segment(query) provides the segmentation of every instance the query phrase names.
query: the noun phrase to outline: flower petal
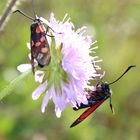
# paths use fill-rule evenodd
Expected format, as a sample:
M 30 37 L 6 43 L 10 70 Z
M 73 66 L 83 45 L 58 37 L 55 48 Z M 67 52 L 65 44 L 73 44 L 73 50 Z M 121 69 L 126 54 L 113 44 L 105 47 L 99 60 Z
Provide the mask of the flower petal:
M 30 51 L 31 49 L 31 44 L 29 43 L 27 43 L 27 47 Z
M 46 112 L 45 111 L 46 106 L 47 107 L 49 99 L 51 98 L 51 94 L 48 92 L 46 92 L 46 94 L 44 98 L 42 103 L 41 108 L 42 113 Z
M 32 68 L 31 64 L 22 64 L 18 66 L 17 65 L 17 70 L 23 73 L 23 72 L 27 72 L 26 71 L 31 69 Z
M 46 81 L 37 88 L 35 90 L 32 94 L 32 99 L 35 100 L 36 100 L 40 97 L 41 93 L 43 93 L 46 89 L 47 85 L 47 81 Z
M 61 112 L 62 112 L 59 107 L 55 107 L 55 111 L 57 118 L 60 118 L 61 116 Z
M 40 17 L 40 20 L 48 26 L 53 29 L 52 25 L 50 24 L 48 20 L 47 20 L 42 17 Z
M 41 83 L 42 83 L 43 79 L 45 74 L 44 71 L 37 70 L 36 72 L 35 70 L 35 81 Z

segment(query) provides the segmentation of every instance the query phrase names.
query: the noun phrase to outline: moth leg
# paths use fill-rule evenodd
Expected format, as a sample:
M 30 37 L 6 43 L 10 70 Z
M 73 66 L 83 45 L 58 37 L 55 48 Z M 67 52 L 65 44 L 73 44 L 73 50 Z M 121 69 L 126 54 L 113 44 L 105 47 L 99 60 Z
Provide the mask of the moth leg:
M 52 29 L 49 27 L 46 28 L 46 33 L 45 34 L 50 37 L 55 37 L 53 35 L 49 35 L 48 32 L 49 28 Z
M 32 53 L 31 54 L 31 60 L 32 70 L 33 74 L 35 74 L 35 70 L 34 61 L 33 53 Z M 31 53 L 32 51 L 31 49 Z
M 113 108 L 111 97 L 110 95 L 110 104 L 109 102 L 111 110 L 113 114 L 114 115 L 115 115 L 114 106 Z

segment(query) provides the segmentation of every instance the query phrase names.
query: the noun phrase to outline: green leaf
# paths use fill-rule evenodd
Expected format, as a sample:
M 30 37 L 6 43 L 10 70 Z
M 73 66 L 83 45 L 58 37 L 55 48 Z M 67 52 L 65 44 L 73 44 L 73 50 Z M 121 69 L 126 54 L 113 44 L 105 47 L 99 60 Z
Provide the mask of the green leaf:
M 20 81 L 27 77 L 31 72 L 31 70 L 27 71 L 18 76 L 17 78 L 12 81 L 1 91 L 0 92 L 0 100 L 2 100 L 5 96 L 9 95 L 12 90 L 21 83 L 20 82 Z

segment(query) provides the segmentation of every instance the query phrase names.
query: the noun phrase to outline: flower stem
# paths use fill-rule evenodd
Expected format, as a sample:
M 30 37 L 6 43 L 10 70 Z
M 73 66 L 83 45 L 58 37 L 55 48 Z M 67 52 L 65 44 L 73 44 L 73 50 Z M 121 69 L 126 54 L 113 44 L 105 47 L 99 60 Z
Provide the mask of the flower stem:
M 31 73 L 31 70 L 30 70 L 28 71 L 27 71 L 18 76 L 17 78 L 12 81 L 4 88 L 0 91 L 0 100 L 1 100 L 5 97 L 10 94 L 13 89 L 17 86 L 18 86 L 19 83 L 20 85 L 20 81 L 24 79 L 26 77 Z

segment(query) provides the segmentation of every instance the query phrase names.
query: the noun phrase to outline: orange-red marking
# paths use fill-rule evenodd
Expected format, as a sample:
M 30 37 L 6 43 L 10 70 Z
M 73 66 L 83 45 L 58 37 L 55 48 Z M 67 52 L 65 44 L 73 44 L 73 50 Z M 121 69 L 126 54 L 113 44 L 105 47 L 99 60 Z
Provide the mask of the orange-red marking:
M 43 35 L 40 39 L 41 42 L 44 42 L 45 41 L 45 37 Z
M 42 44 L 40 42 L 36 42 L 35 47 L 38 47 Z

